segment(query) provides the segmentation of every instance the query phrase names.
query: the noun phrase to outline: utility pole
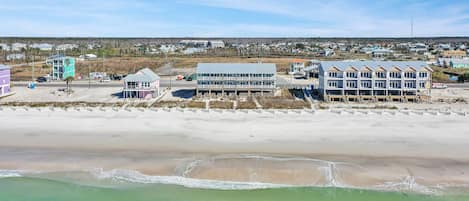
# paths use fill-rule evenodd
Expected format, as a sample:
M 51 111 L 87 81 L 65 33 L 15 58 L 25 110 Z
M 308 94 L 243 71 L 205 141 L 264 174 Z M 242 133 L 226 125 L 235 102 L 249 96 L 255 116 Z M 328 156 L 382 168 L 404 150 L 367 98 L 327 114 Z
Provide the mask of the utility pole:
M 33 53 L 33 57 L 32 61 L 33 59 L 32 64 L 32 83 L 34 83 L 34 75 L 35 65 L 34 67 L 35 63 L 34 65 L 35 61 L 34 55 Z

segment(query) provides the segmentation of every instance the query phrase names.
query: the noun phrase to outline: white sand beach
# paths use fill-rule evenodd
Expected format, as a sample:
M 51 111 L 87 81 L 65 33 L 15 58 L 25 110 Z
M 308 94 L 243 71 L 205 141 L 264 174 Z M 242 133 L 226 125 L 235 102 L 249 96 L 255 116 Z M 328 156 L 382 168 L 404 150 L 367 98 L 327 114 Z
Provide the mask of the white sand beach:
M 348 112 L 337 113 L 325 110 L 312 113 L 305 111 L 248 111 L 227 111 L 134 109 L 120 110 L 108 108 L 79 109 L 21 108 L 2 108 L 0 112 L 0 169 L 46 171 L 71 171 L 101 168 L 105 170 L 120 169 L 136 170 L 149 175 L 181 176 L 190 178 L 299 185 L 334 186 L 424 191 L 447 186 L 469 186 L 469 116 L 462 113 L 421 113 L 392 111 Z

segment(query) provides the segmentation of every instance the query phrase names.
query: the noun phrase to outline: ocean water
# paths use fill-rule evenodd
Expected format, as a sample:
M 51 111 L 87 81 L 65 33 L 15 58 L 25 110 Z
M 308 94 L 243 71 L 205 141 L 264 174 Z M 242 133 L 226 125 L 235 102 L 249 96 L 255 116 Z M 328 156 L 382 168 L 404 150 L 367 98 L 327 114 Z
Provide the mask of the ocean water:
M 454 193 L 443 195 L 425 195 L 413 193 L 390 192 L 337 188 L 331 187 L 280 187 L 257 189 L 230 189 L 232 190 L 220 189 L 194 188 L 171 184 L 151 183 L 138 183 L 119 180 L 109 180 L 92 183 L 89 179 L 76 179 L 77 177 L 51 175 L 39 177 L 20 176 L 12 174 L 0 179 L 0 200 L 3 201 L 265 201 L 346 201 L 456 201 L 469 200 L 469 196 L 461 194 Z

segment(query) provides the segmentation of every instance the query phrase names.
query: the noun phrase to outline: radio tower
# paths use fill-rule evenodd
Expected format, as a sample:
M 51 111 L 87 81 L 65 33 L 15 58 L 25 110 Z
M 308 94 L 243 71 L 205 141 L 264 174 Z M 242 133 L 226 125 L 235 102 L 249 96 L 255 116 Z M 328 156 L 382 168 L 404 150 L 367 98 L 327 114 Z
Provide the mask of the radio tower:
M 412 16 L 411 18 L 411 38 L 415 37 L 414 36 L 414 20 Z

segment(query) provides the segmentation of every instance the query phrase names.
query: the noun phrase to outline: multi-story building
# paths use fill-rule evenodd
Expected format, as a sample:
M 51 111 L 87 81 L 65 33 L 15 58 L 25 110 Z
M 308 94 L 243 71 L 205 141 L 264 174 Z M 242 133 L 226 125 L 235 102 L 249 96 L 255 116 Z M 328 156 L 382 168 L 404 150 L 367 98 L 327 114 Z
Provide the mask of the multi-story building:
M 209 47 L 214 48 L 224 48 L 225 46 L 225 45 L 224 41 L 220 40 L 210 40 L 209 43 Z
M 320 63 L 319 72 L 319 92 L 325 101 L 422 101 L 426 100 L 430 97 L 432 70 L 426 62 L 414 61 L 324 61 Z
M 49 57 L 46 61 L 47 64 L 51 66 L 51 79 L 54 80 L 63 80 L 67 78 L 68 77 L 75 77 L 75 60 L 73 57 L 69 57 L 62 55 L 56 55 Z
M 11 77 L 10 71 L 10 67 L 5 65 L 1 65 L 0 63 L 0 97 L 6 96 L 7 95 L 11 93 L 10 84 L 10 75 Z
M 155 73 L 147 68 L 138 71 L 137 73 L 129 75 L 124 78 L 123 98 L 152 98 L 160 96 L 160 77 Z
M 273 93 L 276 87 L 276 64 L 251 64 L 221 63 L 199 63 L 197 67 L 197 94 L 206 92 L 210 93 L 217 93 L 221 92 L 222 94 L 229 93 L 233 93 L 237 94 L 241 92 L 246 92 L 250 93 L 257 92 L 263 93 L 268 91 Z

